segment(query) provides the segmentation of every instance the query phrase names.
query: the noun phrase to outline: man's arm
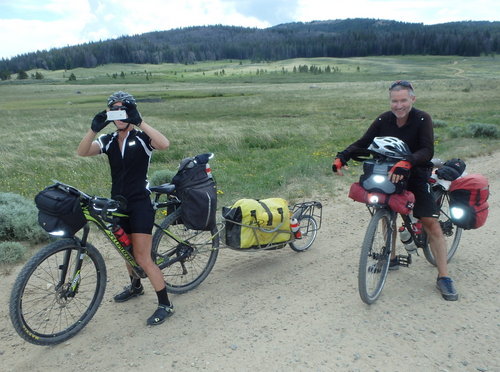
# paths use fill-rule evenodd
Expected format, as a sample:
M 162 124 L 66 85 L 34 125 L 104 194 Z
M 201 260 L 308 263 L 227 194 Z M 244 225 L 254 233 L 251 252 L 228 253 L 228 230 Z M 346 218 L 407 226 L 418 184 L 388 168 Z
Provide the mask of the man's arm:
M 426 112 L 418 119 L 419 123 L 419 132 L 418 137 L 419 143 L 418 150 L 414 152 L 408 160 L 414 165 L 427 165 L 434 155 L 434 140 L 433 125 L 432 118 Z

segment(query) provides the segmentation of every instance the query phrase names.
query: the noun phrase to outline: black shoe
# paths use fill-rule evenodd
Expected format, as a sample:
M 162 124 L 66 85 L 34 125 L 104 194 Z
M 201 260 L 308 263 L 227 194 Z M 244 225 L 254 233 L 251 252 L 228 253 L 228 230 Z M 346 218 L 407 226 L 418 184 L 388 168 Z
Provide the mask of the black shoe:
M 162 324 L 167 318 L 174 314 L 174 309 L 172 305 L 168 306 L 159 304 L 157 309 L 151 317 L 147 319 L 147 325 L 151 326 L 156 325 Z
M 144 289 L 142 285 L 140 287 L 136 288 L 131 285 L 130 285 L 126 287 L 125 287 L 124 291 L 114 297 L 114 301 L 117 302 L 124 302 L 130 300 L 130 299 L 144 294 Z
M 398 257 L 394 257 L 394 258 L 390 260 L 389 269 L 390 271 L 399 270 L 399 259 Z
M 455 301 L 458 299 L 458 295 L 454 287 L 453 281 L 451 278 L 447 277 L 438 277 L 436 285 L 438 289 L 439 289 L 441 293 L 443 298 L 448 301 Z

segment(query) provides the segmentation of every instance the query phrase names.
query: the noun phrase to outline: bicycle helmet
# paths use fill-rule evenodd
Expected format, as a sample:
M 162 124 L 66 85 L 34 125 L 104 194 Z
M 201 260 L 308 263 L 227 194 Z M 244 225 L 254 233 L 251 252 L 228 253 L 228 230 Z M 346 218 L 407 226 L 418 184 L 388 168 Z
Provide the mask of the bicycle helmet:
M 375 137 L 372 142 L 368 148 L 371 151 L 377 153 L 386 157 L 397 159 L 405 159 L 412 154 L 407 144 L 398 138 L 394 137 L 386 136 L 388 137 Z
M 123 102 L 124 104 L 128 104 L 135 105 L 136 101 L 134 97 L 130 94 L 126 92 L 122 91 L 118 91 L 109 96 L 107 103 L 109 108 L 110 107 L 117 102 Z

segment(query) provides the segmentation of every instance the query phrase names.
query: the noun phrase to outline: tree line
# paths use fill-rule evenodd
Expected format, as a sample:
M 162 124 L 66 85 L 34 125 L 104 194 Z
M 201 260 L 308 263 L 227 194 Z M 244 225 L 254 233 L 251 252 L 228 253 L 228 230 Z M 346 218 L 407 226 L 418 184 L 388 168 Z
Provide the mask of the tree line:
M 11 58 L 0 60 L 0 75 L 5 76 L 12 73 L 34 69 L 59 70 L 81 67 L 90 68 L 109 63 L 127 63 L 144 64 L 177 63 L 192 64 L 199 61 L 233 59 L 260 61 L 269 61 L 296 58 L 335 57 L 357 57 L 387 55 L 444 55 L 475 56 L 500 53 L 500 22 L 459 22 L 431 25 L 372 19 L 349 19 L 343 20 L 288 23 L 264 29 L 238 27 L 217 25 L 211 26 L 190 27 L 166 31 L 153 32 L 115 39 L 28 53 Z

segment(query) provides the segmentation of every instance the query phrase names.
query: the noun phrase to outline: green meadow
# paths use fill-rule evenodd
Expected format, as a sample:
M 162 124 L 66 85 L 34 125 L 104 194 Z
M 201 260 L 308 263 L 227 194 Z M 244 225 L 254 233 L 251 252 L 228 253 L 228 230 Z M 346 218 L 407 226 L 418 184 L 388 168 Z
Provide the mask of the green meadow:
M 360 136 L 380 112 L 388 110 L 388 85 L 399 78 L 414 81 L 417 97 L 417 107 L 430 113 L 435 121 L 436 156 L 445 159 L 453 157 L 467 158 L 492 153 L 500 148 L 500 75 L 497 56 L 471 58 L 455 57 L 407 56 L 395 57 L 297 59 L 267 63 L 254 63 L 250 61 L 222 61 L 185 65 L 111 65 L 67 71 L 40 71 L 45 79 L 9 80 L 0 83 L 0 108 L 3 139 L 0 145 L 0 192 L 11 192 L 30 198 L 55 179 L 71 184 L 91 194 L 109 196 L 110 181 L 109 170 L 106 157 L 81 158 L 76 155 L 76 149 L 95 113 L 104 109 L 107 97 L 116 90 L 127 90 L 137 98 L 144 120 L 165 134 L 171 140 L 171 149 L 154 153 L 149 176 L 159 171 L 175 169 L 182 158 L 209 151 L 217 154 L 211 165 L 219 186 L 221 205 L 246 197 L 258 198 L 278 196 L 297 201 L 320 195 L 331 196 L 338 192 L 340 185 L 350 182 L 359 176 L 360 167 L 352 166 L 348 177 L 334 178 L 331 171 L 331 161 L 335 154 Z M 300 66 L 308 66 L 309 72 L 296 72 Z M 113 131 L 111 123 L 103 132 Z M 72 73 L 77 80 L 68 81 Z

